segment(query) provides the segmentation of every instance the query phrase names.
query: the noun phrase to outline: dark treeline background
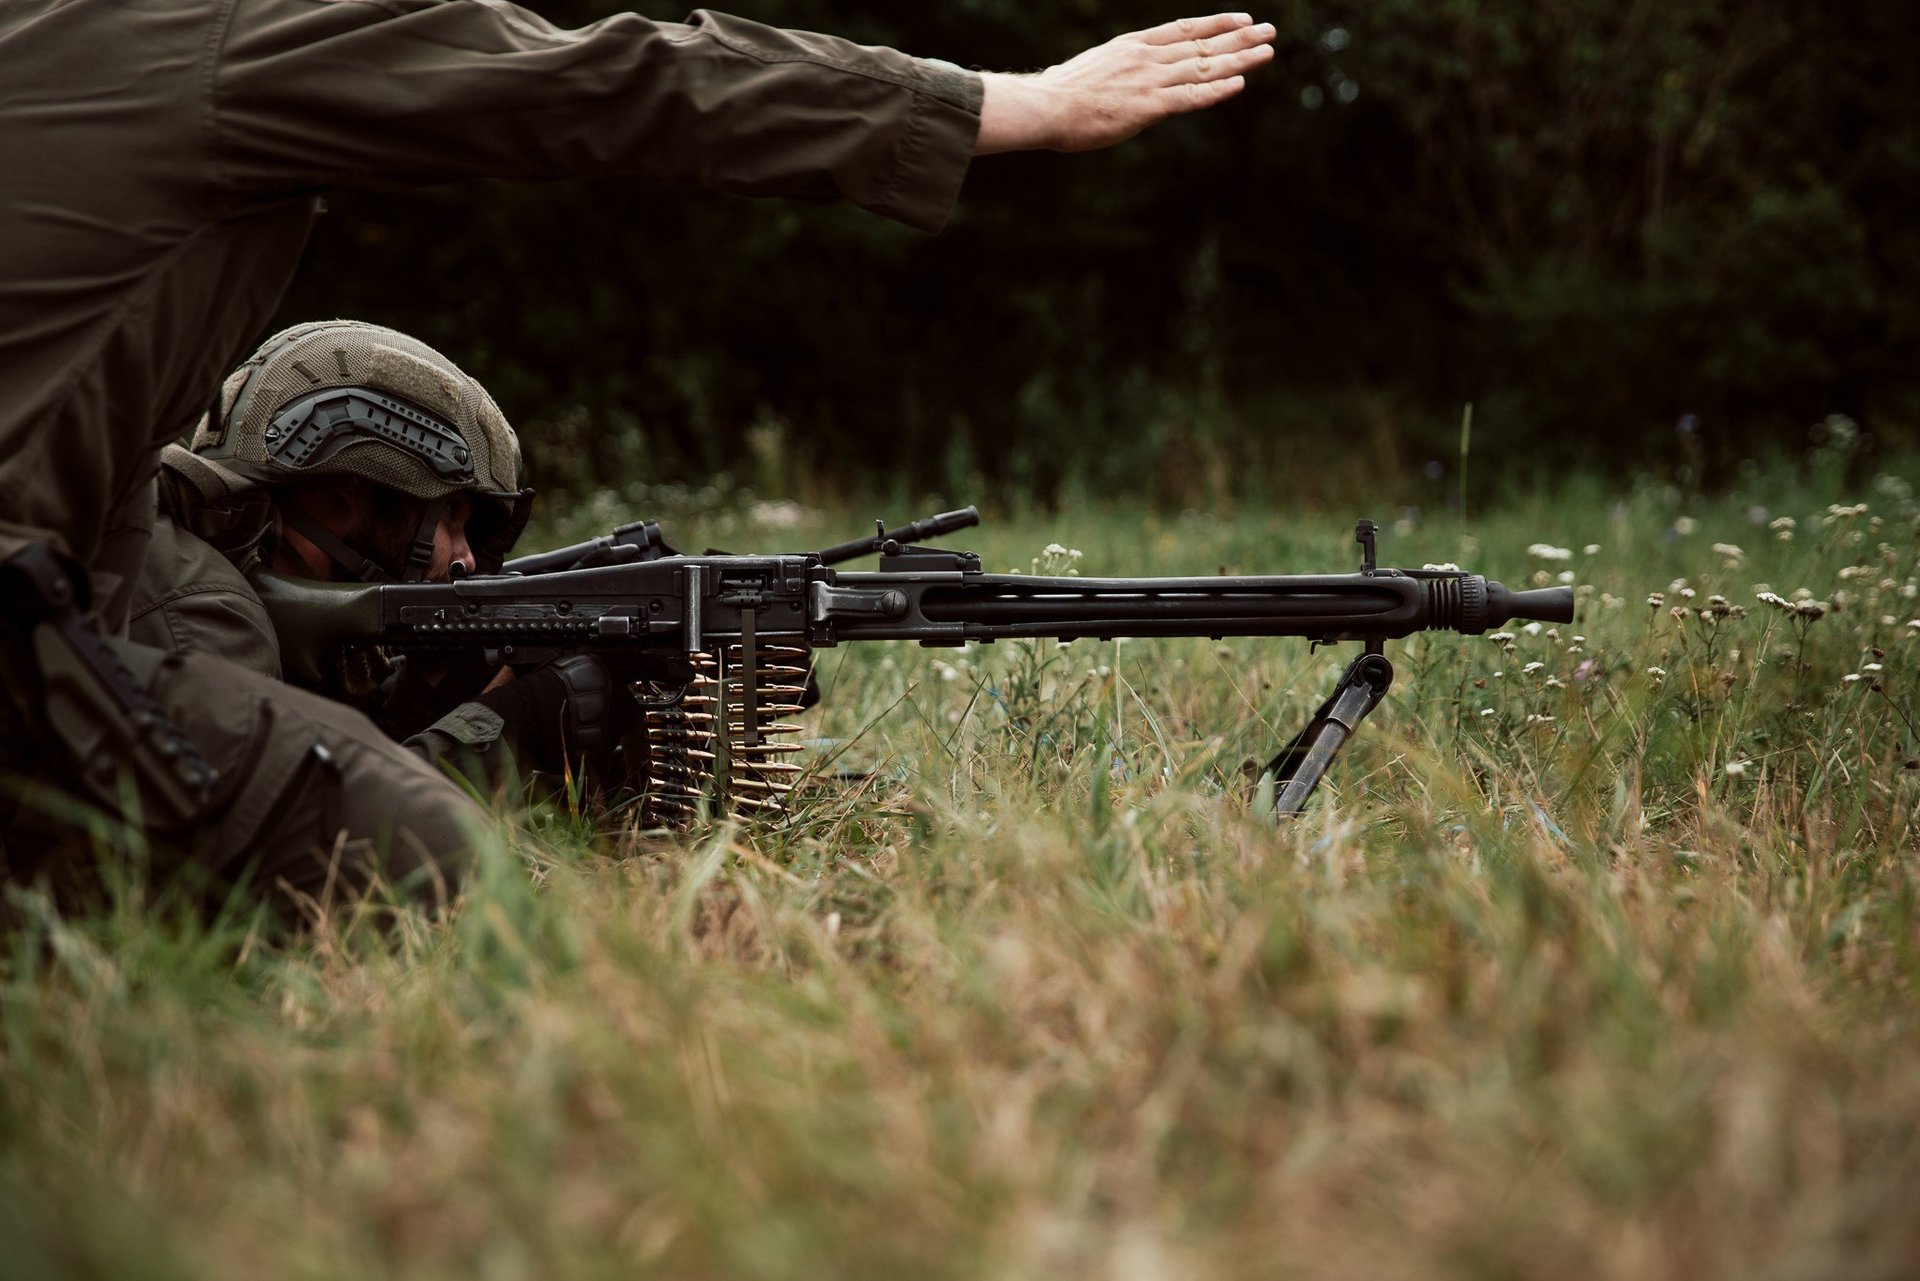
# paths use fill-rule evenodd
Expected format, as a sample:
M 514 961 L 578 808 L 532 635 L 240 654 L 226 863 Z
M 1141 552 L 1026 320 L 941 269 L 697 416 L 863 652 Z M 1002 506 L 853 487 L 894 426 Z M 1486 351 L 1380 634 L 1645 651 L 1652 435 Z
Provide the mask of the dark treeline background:
M 1400 492 L 1453 493 L 1463 406 L 1475 405 L 1469 477 L 1475 490 L 1579 465 L 1645 470 L 1711 485 L 1742 458 L 1806 447 L 1810 425 L 1842 413 L 1882 440 L 1911 442 L 1920 414 L 1920 78 L 1912 75 L 1920 8 L 1909 0 L 1559 0 L 1297 0 L 1256 13 L 1280 26 L 1279 56 L 1240 100 L 1100 155 L 998 157 L 976 163 L 950 229 L 932 239 L 857 212 L 600 182 L 337 197 L 281 319 L 355 315 L 408 329 L 442 347 L 488 384 L 526 436 L 537 483 L 562 490 L 724 473 L 793 492 L 892 485 L 952 494 L 998 484 L 1041 496 L 1123 487 L 1171 502 L 1201 502 L 1291 485 L 1337 490 L 1374 468 Z M 1166 0 L 958 0 L 919 6 L 859 0 L 735 0 L 729 11 L 993 69 L 1036 69 L 1108 36 L 1178 15 Z M 577 26 L 616 8 L 599 0 L 535 0 L 550 19 Z M 651 17 L 678 18 L 682 7 L 640 4 Z

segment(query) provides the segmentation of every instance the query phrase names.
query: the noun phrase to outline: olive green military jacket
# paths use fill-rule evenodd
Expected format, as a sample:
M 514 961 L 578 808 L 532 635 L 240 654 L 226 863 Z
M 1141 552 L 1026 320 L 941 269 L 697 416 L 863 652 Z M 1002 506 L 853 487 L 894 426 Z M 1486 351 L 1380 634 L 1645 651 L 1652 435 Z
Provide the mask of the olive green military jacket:
M 260 488 L 238 489 L 229 483 L 232 478 L 176 444 L 163 449 L 157 485 L 157 511 L 143 567 L 131 585 L 128 638 L 160 650 L 211 653 L 278 681 L 282 676 L 279 645 L 266 610 L 241 568 L 258 555 L 274 524 L 270 500 Z
M 321 192 L 334 187 L 392 188 L 465 179 L 624 175 L 766 196 L 847 200 L 921 229 L 937 229 L 955 198 L 977 135 L 980 77 L 943 64 L 699 11 L 677 25 L 624 14 L 569 32 L 503 0 L 7 0 L 0 8 L 0 482 L 0 558 L 33 541 L 51 541 L 92 571 L 103 626 L 122 628 L 152 525 L 152 484 L 159 447 L 189 428 L 268 321 L 302 252 Z
M 283 679 L 280 643 L 265 606 L 246 576 L 248 568 L 270 559 L 279 528 L 268 495 L 259 488 L 234 484 L 239 479 L 175 444 L 162 450 L 156 486 L 157 511 L 144 562 L 129 591 L 128 639 L 161 651 L 210 654 L 275 680 Z M 403 742 L 427 761 L 455 761 L 474 777 L 485 777 L 505 724 L 497 713 L 479 703 L 462 703 Z M 312 693 L 333 697 L 329 690 L 313 688 Z

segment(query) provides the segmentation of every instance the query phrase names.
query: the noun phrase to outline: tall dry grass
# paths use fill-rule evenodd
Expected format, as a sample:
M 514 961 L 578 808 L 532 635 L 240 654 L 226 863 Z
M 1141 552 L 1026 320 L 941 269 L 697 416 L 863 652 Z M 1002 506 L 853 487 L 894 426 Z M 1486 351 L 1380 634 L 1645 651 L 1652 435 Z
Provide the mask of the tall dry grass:
M 1920 927 L 1916 927 L 1918 586 L 1913 494 L 1895 478 L 1852 498 L 1777 475 L 1737 499 L 1687 502 L 1649 487 L 1610 503 L 1527 501 L 1478 521 L 1403 528 L 1382 547 L 1387 561 L 1457 559 L 1509 581 L 1577 574 L 1581 621 L 1500 640 L 1430 637 L 1395 649 L 1399 683 L 1305 818 L 1280 827 L 1250 809 L 1243 763 L 1273 749 L 1317 701 L 1345 657 L 1247 641 L 1009 646 L 961 653 L 881 646 L 824 654 L 818 776 L 795 824 L 776 834 L 717 824 L 678 838 L 548 809 L 500 836 L 451 920 L 343 904 L 292 939 L 237 911 L 210 922 L 132 889 L 94 915 L 63 919 L 29 897 L 0 984 L 0 1274 L 109 1277 L 1206 1277 L 1903 1277 L 1920 1270 Z M 1332 517 L 1155 517 L 1120 510 L 981 533 L 990 567 L 1026 567 L 1056 537 L 1050 567 L 1104 573 L 1344 568 L 1346 523 Z M 811 533 L 733 528 L 734 546 Z

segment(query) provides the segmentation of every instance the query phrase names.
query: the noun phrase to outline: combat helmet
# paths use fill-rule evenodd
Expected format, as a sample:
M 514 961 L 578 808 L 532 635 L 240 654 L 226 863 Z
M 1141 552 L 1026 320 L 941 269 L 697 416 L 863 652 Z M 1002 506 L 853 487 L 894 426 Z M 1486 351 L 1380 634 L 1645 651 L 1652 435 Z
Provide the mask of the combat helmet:
M 405 567 L 383 566 L 290 505 L 282 508 L 282 519 L 306 536 L 351 574 L 370 581 L 421 577 L 431 553 L 434 532 L 450 496 L 463 493 L 474 503 L 467 536 L 480 572 L 496 572 L 526 524 L 533 491 L 525 487 L 519 440 L 488 393 L 444 355 L 409 335 L 366 322 L 338 320 L 297 325 L 274 335 L 226 378 L 215 405 L 189 444 L 193 454 L 255 486 L 278 488 L 321 476 L 354 476 L 425 501 L 426 507 Z

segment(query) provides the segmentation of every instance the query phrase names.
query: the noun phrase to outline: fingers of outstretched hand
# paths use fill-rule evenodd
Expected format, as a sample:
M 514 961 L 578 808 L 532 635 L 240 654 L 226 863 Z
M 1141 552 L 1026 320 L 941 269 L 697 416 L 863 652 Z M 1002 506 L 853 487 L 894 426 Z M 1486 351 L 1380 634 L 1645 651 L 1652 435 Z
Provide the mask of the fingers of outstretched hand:
M 1271 60 L 1273 53 L 1271 45 L 1262 44 L 1223 55 L 1189 57 L 1169 64 L 1166 69 L 1169 83 L 1176 85 L 1203 83 L 1241 76 Z
M 1145 48 L 1156 61 L 1169 64 L 1178 64 L 1219 58 L 1251 51 L 1263 57 L 1269 56 L 1276 31 L 1271 24 L 1254 24 L 1214 36 L 1168 43 L 1147 42 Z
M 1243 13 L 1222 13 L 1204 17 L 1181 18 L 1137 33 L 1137 37 L 1152 45 L 1168 45 L 1207 39 L 1253 26 L 1251 15 Z
M 1162 91 L 1158 99 L 1165 113 L 1170 115 L 1199 110 L 1218 104 L 1240 93 L 1245 88 L 1244 76 L 1235 75 L 1227 78 L 1202 82 L 1191 82 L 1172 86 Z

